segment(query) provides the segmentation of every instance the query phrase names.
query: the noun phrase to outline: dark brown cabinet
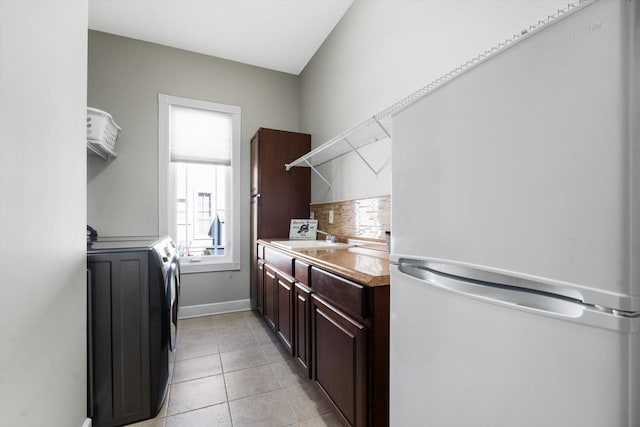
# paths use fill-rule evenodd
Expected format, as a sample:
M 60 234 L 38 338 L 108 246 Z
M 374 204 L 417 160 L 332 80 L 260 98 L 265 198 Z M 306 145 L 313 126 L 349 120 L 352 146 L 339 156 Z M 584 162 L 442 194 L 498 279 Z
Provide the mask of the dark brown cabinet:
M 257 246 L 260 257 L 257 261 L 257 276 L 264 272 L 262 276 L 263 304 L 264 317 L 288 350 L 330 399 L 344 424 L 352 426 L 389 426 L 389 286 L 367 286 L 353 281 L 315 265 L 305 258 L 301 259 L 294 258 L 290 253 L 276 249 L 262 242 Z
M 309 378 L 312 378 L 311 366 L 311 293 L 309 277 L 311 266 L 307 263 L 295 258 L 294 263 L 294 276 L 296 281 L 294 291 L 294 334 L 296 342 L 295 351 L 294 355 L 297 361 L 306 371 Z
M 294 350 L 293 329 L 294 316 L 293 302 L 294 280 L 281 274 L 278 274 L 277 281 L 278 305 L 277 314 L 278 312 L 277 331 L 278 335 L 290 354 L 293 354 Z
M 312 292 L 312 363 L 313 378 L 322 388 L 335 405 L 345 421 L 351 426 L 388 426 L 389 388 L 389 286 L 365 286 L 344 278 L 320 268 L 312 266 L 309 273 Z
M 295 356 L 298 363 L 307 371 L 307 375 L 311 378 L 311 311 L 311 289 L 300 283 L 295 283 L 294 294 L 294 334 L 296 342 L 295 351 Z
M 263 313 L 262 309 L 263 303 L 262 296 L 258 297 L 259 275 L 259 267 L 257 264 L 259 259 L 263 257 L 260 251 L 263 250 L 256 242 L 256 238 L 258 231 L 259 213 L 259 197 L 251 196 L 250 215 L 251 221 L 250 228 L 251 260 L 250 281 L 250 301 L 252 309 L 256 309 Z
M 263 282 L 264 292 L 264 316 L 268 323 L 276 333 L 290 354 L 294 355 L 294 319 L 293 292 L 294 288 L 293 269 L 293 258 L 285 254 L 270 248 L 264 248 L 264 278 Z
M 366 328 L 312 293 L 313 377 L 332 401 L 349 425 L 358 427 L 365 426 L 367 401 L 366 390 L 366 372 L 367 368 L 366 349 Z
M 264 261 L 258 259 L 257 264 L 257 278 L 256 276 L 257 283 L 256 302 L 257 306 L 256 309 L 261 313 L 259 314 L 264 314 L 263 303 L 264 305 Z
M 274 331 L 276 330 L 277 314 L 277 294 L 278 288 L 276 271 L 268 265 L 264 265 L 264 270 L 264 317 L 268 324 Z
M 306 168 L 294 168 L 287 172 L 284 165 L 311 151 L 311 135 L 264 128 L 260 128 L 251 139 L 251 222 L 250 233 L 252 265 L 250 283 L 250 300 L 253 308 L 258 308 L 258 292 L 257 243 L 257 239 L 286 237 L 289 233 L 290 220 L 294 218 L 308 218 L 311 188 L 310 170 Z

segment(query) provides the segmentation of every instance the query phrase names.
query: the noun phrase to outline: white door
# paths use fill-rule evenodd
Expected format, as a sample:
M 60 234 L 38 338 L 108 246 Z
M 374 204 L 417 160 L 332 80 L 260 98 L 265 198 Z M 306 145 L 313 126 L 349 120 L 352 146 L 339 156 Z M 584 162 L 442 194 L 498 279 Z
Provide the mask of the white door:
M 640 93 L 640 64 L 638 45 L 631 42 L 638 25 L 639 3 L 625 0 L 606 0 L 586 3 L 580 11 L 556 21 L 447 83 L 393 117 L 392 254 L 460 262 L 526 276 L 542 281 L 558 281 L 579 290 L 589 302 L 629 311 L 640 311 L 640 244 L 640 216 L 634 213 L 640 206 L 640 181 L 638 123 L 637 101 L 631 95 Z M 612 300 L 611 295 L 632 295 L 634 301 Z
M 640 426 L 639 376 L 640 338 L 637 329 L 637 320 L 621 319 L 619 328 L 637 331 L 630 334 L 588 325 L 581 322 L 614 325 L 604 315 L 582 312 L 581 307 L 559 301 L 554 308 L 555 314 L 545 311 L 546 302 L 518 301 L 518 294 L 507 303 L 468 294 L 461 287 L 448 289 L 432 277 L 425 280 L 401 272 L 398 266 L 391 265 L 390 393 L 390 427 L 574 427 L 636 427 Z

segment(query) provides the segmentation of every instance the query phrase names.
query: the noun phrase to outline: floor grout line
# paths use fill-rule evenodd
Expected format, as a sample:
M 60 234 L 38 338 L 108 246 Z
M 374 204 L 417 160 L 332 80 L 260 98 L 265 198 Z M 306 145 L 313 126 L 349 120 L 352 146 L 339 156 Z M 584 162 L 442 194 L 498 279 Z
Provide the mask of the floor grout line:
M 229 415 L 229 419 L 231 423 L 232 427 L 234 423 L 233 418 L 231 411 L 231 407 L 230 403 L 228 390 L 226 377 L 225 376 L 223 372 L 222 377 L 223 375 L 223 381 L 225 389 L 226 402 L 228 410 Z M 221 361 L 221 366 L 222 364 L 222 360 L 220 357 Z
M 291 357 L 286 357 L 278 348 L 281 358 L 275 361 L 269 359 L 265 346 L 272 344 L 277 347 L 282 346 L 278 341 L 260 342 L 257 329 L 264 330 L 264 323 L 250 321 L 247 313 L 243 318 L 256 343 L 244 348 L 240 348 L 222 353 L 220 349 L 219 331 L 215 329 L 216 324 L 221 325 L 221 320 L 209 319 L 213 324 L 198 329 L 213 329 L 218 352 L 177 360 L 177 352 L 173 361 L 169 361 L 172 366 L 172 372 L 166 404 L 166 410 L 161 418 L 164 426 L 168 417 L 169 418 L 223 404 L 227 406 L 227 413 L 232 426 L 236 425 L 231 412 L 231 403 L 246 399 L 252 399 L 274 392 L 286 393 L 285 390 L 295 387 L 302 387 L 307 384 L 318 387 L 307 377 L 303 371 L 295 370 L 299 367 L 294 364 L 293 370 L 289 361 L 296 361 Z M 174 384 L 181 384 L 191 381 L 217 376 L 222 375 L 226 401 L 168 415 L 169 403 L 171 396 L 171 389 Z M 230 400 L 226 375 L 246 370 L 257 368 L 269 365 L 269 371 L 275 380 L 276 389 L 262 392 Z M 217 374 L 207 375 L 174 383 L 175 373 L 177 363 L 202 358 L 208 357 L 218 355 L 221 372 Z M 222 358 L 222 354 L 242 351 L 246 349 L 259 349 L 261 354 L 264 358 L 264 362 L 226 372 Z M 297 425 L 301 422 L 316 418 L 322 418 L 332 413 L 332 409 L 328 408 L 324 411 L 317 411 L 316 415 L 300 420 L 293 406 L 291 399 L 286 399 L 286 404 L 293 416 L 294 422 L 286 425 Z M 275 370 L 276 366 L 282 364 L 289 368 L 290 373 L 305 381 L 286 384 L 288 374 L 285 370 L 284 379 L 280 380 Z M 305 394 L 312 404 L 321 403 L 305 392 Z M 197 328 L 190 328 L 186 330 L 192 330 Z

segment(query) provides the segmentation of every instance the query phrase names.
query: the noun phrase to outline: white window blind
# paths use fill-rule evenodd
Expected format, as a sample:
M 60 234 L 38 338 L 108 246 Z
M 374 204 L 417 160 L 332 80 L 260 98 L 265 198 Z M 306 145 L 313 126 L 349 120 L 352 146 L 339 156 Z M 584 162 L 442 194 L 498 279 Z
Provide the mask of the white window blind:
M 227 113 L 182 106 L 172 105 L 170 109 L 170 154 L 172 162 L 179 162 L 202 163 L 221 165 L 231 165 L 232 147 L 232 124 L 233 115 Z
M 239 106 L 223 104 L 162 94 L 158 94 L 158 138 L 159 142 L 158 159 L 159 182 L 158 189 L 158 222 L 160 235 L 169 234 L 182 247 L 181 268 L 182 273 L 240 270 L 241 235 L 240 224 L 240 180 L 241 110 Z

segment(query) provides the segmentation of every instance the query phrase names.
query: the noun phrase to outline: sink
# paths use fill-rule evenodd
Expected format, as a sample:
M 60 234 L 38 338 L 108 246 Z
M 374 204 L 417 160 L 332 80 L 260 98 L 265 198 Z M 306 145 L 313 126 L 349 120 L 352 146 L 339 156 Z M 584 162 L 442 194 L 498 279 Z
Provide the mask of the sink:
M 353 244 L 343 243 L 333 243 L 320 240 L 290 240 L 286 241 L 271 241 L 272 244 L 289 250 L 300 249 L 335 249 L 348 248 L 354 246 Z

